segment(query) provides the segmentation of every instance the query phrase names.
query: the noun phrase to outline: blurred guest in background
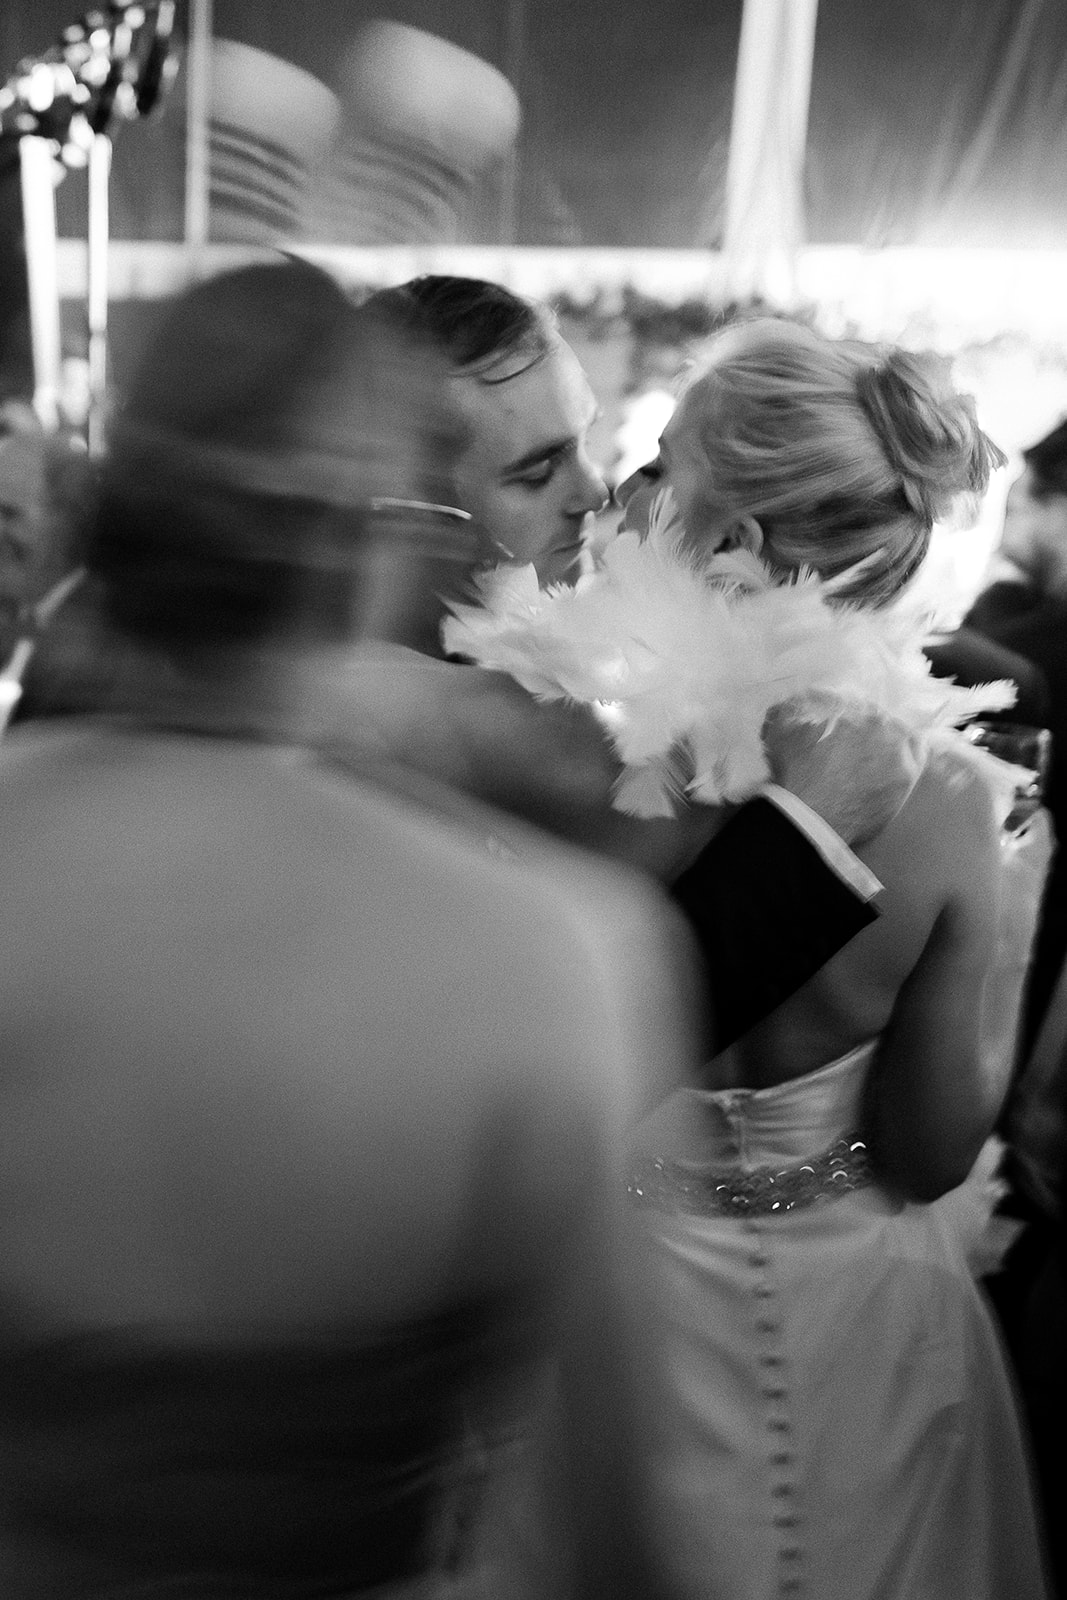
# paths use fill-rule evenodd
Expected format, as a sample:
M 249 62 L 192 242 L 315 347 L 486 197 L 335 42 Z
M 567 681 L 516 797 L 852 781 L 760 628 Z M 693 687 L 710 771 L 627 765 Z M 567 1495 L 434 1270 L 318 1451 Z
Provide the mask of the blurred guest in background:
M 991 640 L 974 628 L 961 626 L 950 633 L 937 636 L 926 643 L 924 652 L 935 675 L 951 679 L 962 685 L 979 685 L 1000 680 L 1010 680 L 1016 688 L 1016 700 L 1010 708 L 986 713 L 988 720 L 1009 722 L 1037 728 L 1048 727 L 1051 713 L 1051 693 L 1044 674 L 1036 664 L 1021 654 Z
M 1063 422 L 1023 453 L 1023 469 L 1009 491 L 1002 534 L 988 585 L 977 598 L 967 619 L 969 626 L 1023 654 L 1045 674 L 1050 692 L 1051 761 L 1046 797 L 1059 842 L 1043 903 L 1028 999 L 1021 1070 L 1005 1124 L 1013 1191 L 1009 1205 L 1024 1226 L 1002 1269 L 989 1283 L 1016 1369 L 1034 1440 L 1038 1477 L 1047 1514 L 1051 1560 L 1058 1594 L 1067 1594 L 1067 1545 L 1062 1514 L 1067 1475 L 1064 1458 L 1064 1429 L 1067 1424 L 1067 1208 L 1067 857 L 1063 845 L 1067 832 L 1067 422 Z
M 1033 1443 L 1037 1479 L 1045 1509 L 1050 1561 L 1057 1596 L 1067 1595 L 1067 1532 L 1062 1511 L 1067 1499 L 1067 1458 L 1063 1447 L 1067 1429 L 1067 972 L 1062 972 L 1017 1084 L 1006 1125 L 1013 1185 L 1010 1208 L 1024 1224 L 999 1273 L 990 1280 L 989 1287 L 1013 1361 Z
M 294 263 L 246 268 L 195 287 L 171 305 L 115 422 L 87 559 L 116 649 L 108 694 L 89 717 L 22 724 L 0 751 L 0 992 L 5 1064 L 1 1090 L 0 1587 L 7 1600 L 87 1597 L 502 1594 L 507 1577 L 470 1571 L 467 1538 L 500 1438 L 515 1426 L 547 1360 L 557 1371 L 560 1540 L 576 1596 L 658 1594 L 633 1488 L 643 1436 L 639 1341 L 627 1308 L 638 1264 L 625 1258 L 615 1179 L 622 1126 L 689 1067 L 688 1025 L 676 989 L 686 956 L 658 896 L 531 831 L 510 860 L 495 846 L 496 816 L 423 783 L 396 788 L 385 765 L 337 771 L 316 750 L 336 687 L 349 681 L 364 581 L 374 583 L 377 517 L 407 516 L 467 560 L 446 496 L 458 435 L 431 353 L 402 342 L 315 269 Z
M 62 602 L 78 570 L 81 557 L 80 544 L 92 505 L 90 464 L 83 445 L 68 432 L 47 432 L 28 406 L 11 399 L 0 408 L 0 667 L 17 679 L 25 669 L 37 634 L 53 610 Z
M 1023 452 L 1023 468 L 1009 490 L 1000 542 L 991 570 L 992 582 L 981 592 L 968 613 L 968 624 L 985 631 L 1028 617 L 1046 603 L 1062 601 L 1067 592 L 1067 420 Z
M 978 596 L 965 621 L 966 625 L 1026 658 L 1042 672 L 1049 688 L 1048 727 L 1053 737 L 1046 799 L 1061 846 L 1052 865 L 1039 928 L 1027 1006 L 1025 1040 L 1034 1040 L 1067 953 L 1067 855 L 1061 845 L 1067 835 L 1067 425 L 1066 421 L 1023 453 L 1023 471 L 1009 490 L 1002 536 L 993 569 L 994 581 Z

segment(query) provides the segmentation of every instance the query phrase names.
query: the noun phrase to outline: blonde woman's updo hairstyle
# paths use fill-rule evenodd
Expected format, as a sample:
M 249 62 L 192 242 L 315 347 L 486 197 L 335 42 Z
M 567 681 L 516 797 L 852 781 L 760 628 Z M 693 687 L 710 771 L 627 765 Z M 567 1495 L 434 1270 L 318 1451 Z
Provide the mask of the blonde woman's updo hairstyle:
M 972 399 L 953 389 L 946 362 L 895 348 L 828 339 L 803 325 L 776 318 L 727 327 L 709 350 L 709 366 L 685 389 L 684 413 L 707 485 L 704 501 L 710 519 L 751 517 L 761 526 L 763 559 L 781 570 L 808 568 L 829 579 L 858 568 L 839 588 L 837 597 L 874 608 L 887 604 L 914 576 L 927 553 L 933 524 L 945 518 L 959 496 L 985 492 L 991 470 L 1006 459 L 978 426 Z

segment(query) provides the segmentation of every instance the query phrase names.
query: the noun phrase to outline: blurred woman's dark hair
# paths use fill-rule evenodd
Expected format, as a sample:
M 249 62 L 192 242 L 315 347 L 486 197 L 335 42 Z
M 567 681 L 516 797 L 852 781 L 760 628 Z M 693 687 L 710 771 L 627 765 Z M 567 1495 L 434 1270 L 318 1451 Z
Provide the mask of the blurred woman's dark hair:
M 349 614 L 361 547 L 383 502 L 452 502 L 451 468 L 463 435 L 449 407 L 443 359 L 426 339 L 354 304 L 329 274 L 299 259 L 246 266 L 207 280 L 178 295 L 161 318 L 109 431 L 97 512 L 88 538 L 87 564 L 98 585 L 106 618 L 118 631 L 163 648 L 196 649 L 244 642 L 310 624 L 319 632 L 342 632 Z

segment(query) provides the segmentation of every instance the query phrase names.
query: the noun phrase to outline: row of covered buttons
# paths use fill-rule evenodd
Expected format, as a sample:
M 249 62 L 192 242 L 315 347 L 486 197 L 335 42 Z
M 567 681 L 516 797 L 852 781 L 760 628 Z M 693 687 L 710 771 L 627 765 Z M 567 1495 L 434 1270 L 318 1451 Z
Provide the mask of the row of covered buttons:
M 784 1377 L 786 1363 L 781 1348 L 781 1321 L 773 1312 L 772 1303 L 775 1297 L 769 1256 L 759 1237 L 759 1225 L 755 1218 L 745 1218 L 746 1225 L 755 1237 L 748 1261 L 756 1276 L 752 1292 L 759 1305 L 754 1327 L 760 1342 L 758 1360 L 761 1370 L 760 1394 L 767 1403 L 766 1421 L 771 1440 L 769 1459 L 771 1468 L 772 1522 L 779 1535 L 777 1554 L 779 1567 L 777 1590 L 783 1595 L 797 1595 L 803 1586 L 800 1564 L 804 1552 L 797 1537 L 800 1524 L 793 1474 L 795 1455 L 789 1444 L 792 1430 L 786 1404 L 788 1392 Z

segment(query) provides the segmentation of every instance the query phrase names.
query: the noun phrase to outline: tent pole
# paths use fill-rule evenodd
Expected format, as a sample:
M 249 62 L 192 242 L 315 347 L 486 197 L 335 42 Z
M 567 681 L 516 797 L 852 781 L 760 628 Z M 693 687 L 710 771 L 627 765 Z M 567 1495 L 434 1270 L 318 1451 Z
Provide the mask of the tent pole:
M 735 294 L 762 292 L 789 299 L 795 292 L 796 251 L 804 239 L 804 166 L 818 0 L 745 0 L 735 86 L 726 183 L 725 251 L 729 288 Z
M 517 135 L 502 164 L 499 218 L 499 243 L 510 247 L 517 243 L 519 221 L 518 206 L 520 175 L 519 168 L 520 158 L 519 135 Z M 504 23 L 505 29 L 503 72 L 522 101 L 523 64 L 526 36 L 526 13 L 525 0 L 507 0 Z
M 199 270 L 209 236 L 210 212 L 210 138 L 211 60 L 213 25 L 213 0 L 189 0 L 189 20 L 186 77 L 186 166 L 184 224 L 184 240 L 191 264 Z
M 89 406 L 87 422 L 87 441 L 90 454 L 95 458 L 102 455 L 107 405 L 108 298 L 109 294 L 109 189 L 112 149 L 111 138 L 105 133 L 96 133 L 90 148 L 88 168 L 89 198 L 87 246 L 87 301 Z

